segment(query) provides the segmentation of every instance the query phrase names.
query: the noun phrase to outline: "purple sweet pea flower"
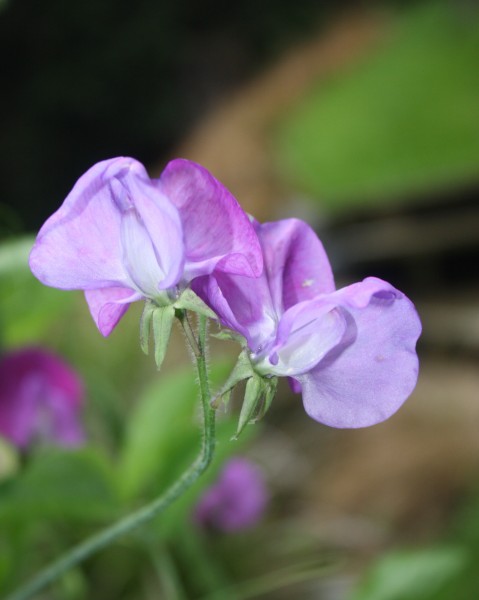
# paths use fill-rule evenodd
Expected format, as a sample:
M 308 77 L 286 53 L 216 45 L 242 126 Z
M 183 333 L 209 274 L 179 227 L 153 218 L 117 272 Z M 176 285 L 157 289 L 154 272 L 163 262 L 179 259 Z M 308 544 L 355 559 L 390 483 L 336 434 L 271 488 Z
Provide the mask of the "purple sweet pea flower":
M 255 525 L 263 515 L 268 499 L 268 495 L 262 474 L 258 467 L 245 458 L 236 457 L 228 461 L 224 466 L 215 484 L 208 488 L 200 499 L 196 507 L 194 515 L 196 521 L 203 527 L 226 532 L 231 532 L 244 529 Z
M 63 360 L 42 348 L 24 348 L 4 355 L 0 360 L 0 434 L 17 446 L 23 449 L 39 438 L 61 446 L 77 446 L 83 442 L 84 435 L 79 415 L 83 394 L 83 386 L 79 377 Z
M 195 281 L 194 290 L 215 311 L 223 325 L 244 336 L 254 370 L 264 376 L 287 376 L 293 379 L 293 387 L 302 391 L 305 410 L 315 420 L 334 427 L 353 428 L 371 425 L 385 420 L 397 410 L 415 388 L 418 372 L 418 360 L 414 347 L 422 329 L 414 307 L 408 298 L 385 281 L 372 277 L 336 291 L 330 265 L 322 244 L 307 223 L 294 219 L 255 225 L 263 249 L 264 271 L 260 278 L 251 280 L 218 272 Z
M 101 333 L 108 336 L 132 302 L 147 297 L 160 306 L 170 304 L 195 276 L 210 274 L 214 270 L 231 274 L 255 277 L 262 271 L 261 249 L 252 224 L 230 192 L 205 169 L 195 163 L 181 159 L 171 161 L 158 179 L 150 179 L 142 164 L 131 158 L 119 157 L 97 163 L 80 178 L 60 208 L 42 226 L 30 256 L 30 267 L 35 276 L 44 284 L 63 289 L 80 289 L 84 291 L 92 315 Z

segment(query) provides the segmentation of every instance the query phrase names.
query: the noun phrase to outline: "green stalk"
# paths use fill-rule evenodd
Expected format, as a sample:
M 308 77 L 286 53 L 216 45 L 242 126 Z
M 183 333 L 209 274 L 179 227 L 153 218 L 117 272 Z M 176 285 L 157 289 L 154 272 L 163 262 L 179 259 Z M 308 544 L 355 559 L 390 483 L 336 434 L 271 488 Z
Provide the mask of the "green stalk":
M 171 485 L 164 494 L 150 503 L 87 539 L 67 552 L 61 557 L 36 575 L 32 580 L 8 596 L 5 600 L 28 600 L 58 579 L 68 570 L 107 546 L 119 538 L 151 520 L 161 513 L 171 504 L 188 490 L 208 467 L 213 458 L 215 446 L 215 412 L 211 405 L 211 396 L 208 382 L 205 351 L 206 335 L 206 317 L 199 316 L 197 347 L 199 351 L 195 353 L 196 365 L 198 376 L 203 414 L 203 432 L 201 449 L 199 454 L 195 460 L 176 482 Z M 189 323 L 185 318 L 182 322 L 183 327 L 189 327 Z M 188 337 L 193 334 L 190 329 Z

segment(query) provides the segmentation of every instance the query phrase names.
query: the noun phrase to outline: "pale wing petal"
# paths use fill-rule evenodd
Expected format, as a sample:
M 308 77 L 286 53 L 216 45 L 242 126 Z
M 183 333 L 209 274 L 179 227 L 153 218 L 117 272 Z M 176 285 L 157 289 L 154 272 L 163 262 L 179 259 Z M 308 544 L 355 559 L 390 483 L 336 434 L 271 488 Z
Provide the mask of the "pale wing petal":
M 127 277 L 123 267 L 120 243 L 120 218 L 121 214 L 112 198 L 108 182 L 104 177 L 105 172 L 110 166 L 114 168 L 126 159 L 118 158 L 100 162 L 87 171 L 77 182 L 63 204 L 46 222 L 41 229 L 30 255 L 30 267 L 35 276 L 46 285 L 63 289 L 95 289 L 112 285 L 125 284 Z
M 343 289 L 334 294 L 348 316 L 349 324 L 345 339 L 308 373 L 297 376 L 302 386 L 303 400 L 306 411 L 313 419 L 334 427 L 349 428 L 368 426 L 383 421 L 395 413 L 415 388 L 418 372 L 418 359 L 414 347 L 422 329 L 415 308 L 408 298 L 388 284 L 378 279 L 371 278 Z
M 245 337 L 251 350 L 255 352 L 260 352 L 263 343 L 274 338 L 277 321 L 271 302 L 269 291 L 265 277 L 253 278 L 238 276 L 218 272 L 213 275 L 195 279 L 192 283 L 192 288 L 204 302 L 214 310 L 223 325 Z
M 183 271 L 184 256 L 183 232 L 179 213 L 175 206 L 153 183 L 140 163 L 136 162 L 117 173 L 108 172 L 112 195 L 122 215 L 120 233 L 125 268 L 136 288 L 143 292 L 143 295 L 154 298 L 157 291 L 172 287 L 180 280 Z
M 95 290 L 89 290 L 85 291 L 85 297 L 89 307 L 92 316 L 99 330 L 104 336 L 108 336 L 128 309 L 131 302 L 141 299 L 140 295 L 127 288 L 113 287 Z
M 310 301 L 299 303 L 287 311 L 280 320 L 275 341 L 271 347 L 266 349 L 266 354 L 256 367 L 262 372 L 281 376 L 295 376 L 310 370 L 334 347 L 340 343 L 346 330 L 347 324 L 342 310 L 337 308 L 330 300 L 330 295 L 325 295 Z
M 280 314 L 300 302 L 312 299 L 321 294 L 329 293 L 335 290 L 334 280 L 330 264 L 322 244 L 311 227 L 304 222 L 296 219 L 286 219 L 257 226 L 257 232 L 262 245 L 266 272 L 274 305 Z

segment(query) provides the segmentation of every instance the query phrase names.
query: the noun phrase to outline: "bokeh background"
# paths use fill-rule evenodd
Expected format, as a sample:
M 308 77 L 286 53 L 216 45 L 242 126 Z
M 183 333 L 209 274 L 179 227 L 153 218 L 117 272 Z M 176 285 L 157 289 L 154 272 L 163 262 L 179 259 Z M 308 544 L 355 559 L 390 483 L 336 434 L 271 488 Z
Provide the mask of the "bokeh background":
M 388 2 L 250 1 L 234 3 L 152 0 L 85 0 L 81 2 L 6 0 L 0 3 L 0 155 L 0 337 L 2 354 L 24 346 L 43 346 L 57 352 L 78 371 L 85 383 L 84 419 L 88 442 L 82 450 L 71 451 L 39 445 L 25 454 L 4 440 L 0 452 L 0 594 L 11 588 L 71 544 L 158 493 L 187 465 L 198 445 L 194 378 L 182 337 L 176 333 L 160 376 L 138 347 L 139 307 L 133 307 L 109 339 L 100 338 L 81 295 L 44 288 L 30 275 L 26 263 L 35 232 L 61 202 L 79 176 L 97 160 L 127 154 L 144 162 L 152 175 L 159 174 L 168 160 L 179 155 L 199 162 L 226 184 L 246 209 L 263 221 L 297 215 L 314 225 L 330 256 L 339 286 L 373 274 L 389 281 L 416 302 L 425 329 L 419 345 L 421 372 L 417 388 L 401 410 L 384 424 L 358 431 L 335 431 L 308 419 L 298 398 L 284 385 L 264 420 L 231 443 L 240 397 L 221 418 L 218 459 L 203 483 L 149 529 L 123 540 L 70 573 L 42 597 L 62 600 L 306 598 L 325 600 L 469 600 L 479 595 L 479 282 L 479 5 L 472 0 Z M 262 469 L 270 494 L 269 506 L 258 526 L 233 534 L 200 531 L 190 517 L 201 490 L 212 482 L 229 455 L 247 455 Z M 233 363 L 237 348 L 224 342 L 211 346 L 212 375 L 219 383 Z

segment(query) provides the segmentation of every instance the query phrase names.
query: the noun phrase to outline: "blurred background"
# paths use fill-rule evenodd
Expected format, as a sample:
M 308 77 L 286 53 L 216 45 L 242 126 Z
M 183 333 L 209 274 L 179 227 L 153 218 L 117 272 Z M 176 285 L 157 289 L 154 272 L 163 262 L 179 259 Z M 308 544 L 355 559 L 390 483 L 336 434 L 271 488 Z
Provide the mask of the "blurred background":
M 68 546 L 154 496 L 187 466 L 198 446 L 194 376 L 181 334 L 176 333 L 161 375 L 156 374 L 153 358 L 142 355 L 138 341 L 139 305 L 132 308 L 108 340 L 99 336 L 81 294 L 45 288 L 31 276 L 26 263 L 36 230 L 61 203 L 78 177 L 96 161 L 119 155 L 133 155 L 157 176 L 168 160 L 179 155 L 203 164 L 232 191 L 244 208 L 263 221 L 296 216 L 314 225 L 329 254 L 339 287 L 373 274 L 389 281 L 415 301 L 425 328 L 419 346 L 421 367 L 417 389 L 399 412 L 385 423 L 363 430 L 332 430 L 309 419 L 285 384 L 262 423 L 249 427 L 238 442 L 230 442 L 238 414 L 237 404 L 220 418 L 218 456 L 209 474 L 188 496 L 145 531 L 133 534 L 71 572 L 41 598 L 59 600 L 308 598 L 326 600 L 470 600 L 479 596 L 479 171 L 479 4 L 473 0 L 432 0 L 334 3 L 315 0 L 245 2 L 228 5 L 216 1 L 102 0 L 67 3 L 57 0 L 4 0 L 0 2 L 1 93 L 0 98 L 0 337 L 2 360 L 26 347 L 45 348 L 74 369 L 84 389 L 81 425 L 85 441 L 73 451 L 45 431 L 26 445 L 0 437 L 0 596 Z M 245 456 L 261 473 L 269 500 L 254 520 L 235 532 L 201 525 L 193 517 L 200 498 L 223 472 L 232 456 Z M 211 348 L 212 378 L 220 384 L 234 361 L 238 348 L 222 341 Z M 9 371 L 4 368 L 0 396 L 5 402 Z M 44 389 L 57 389 L 48 377 Z

